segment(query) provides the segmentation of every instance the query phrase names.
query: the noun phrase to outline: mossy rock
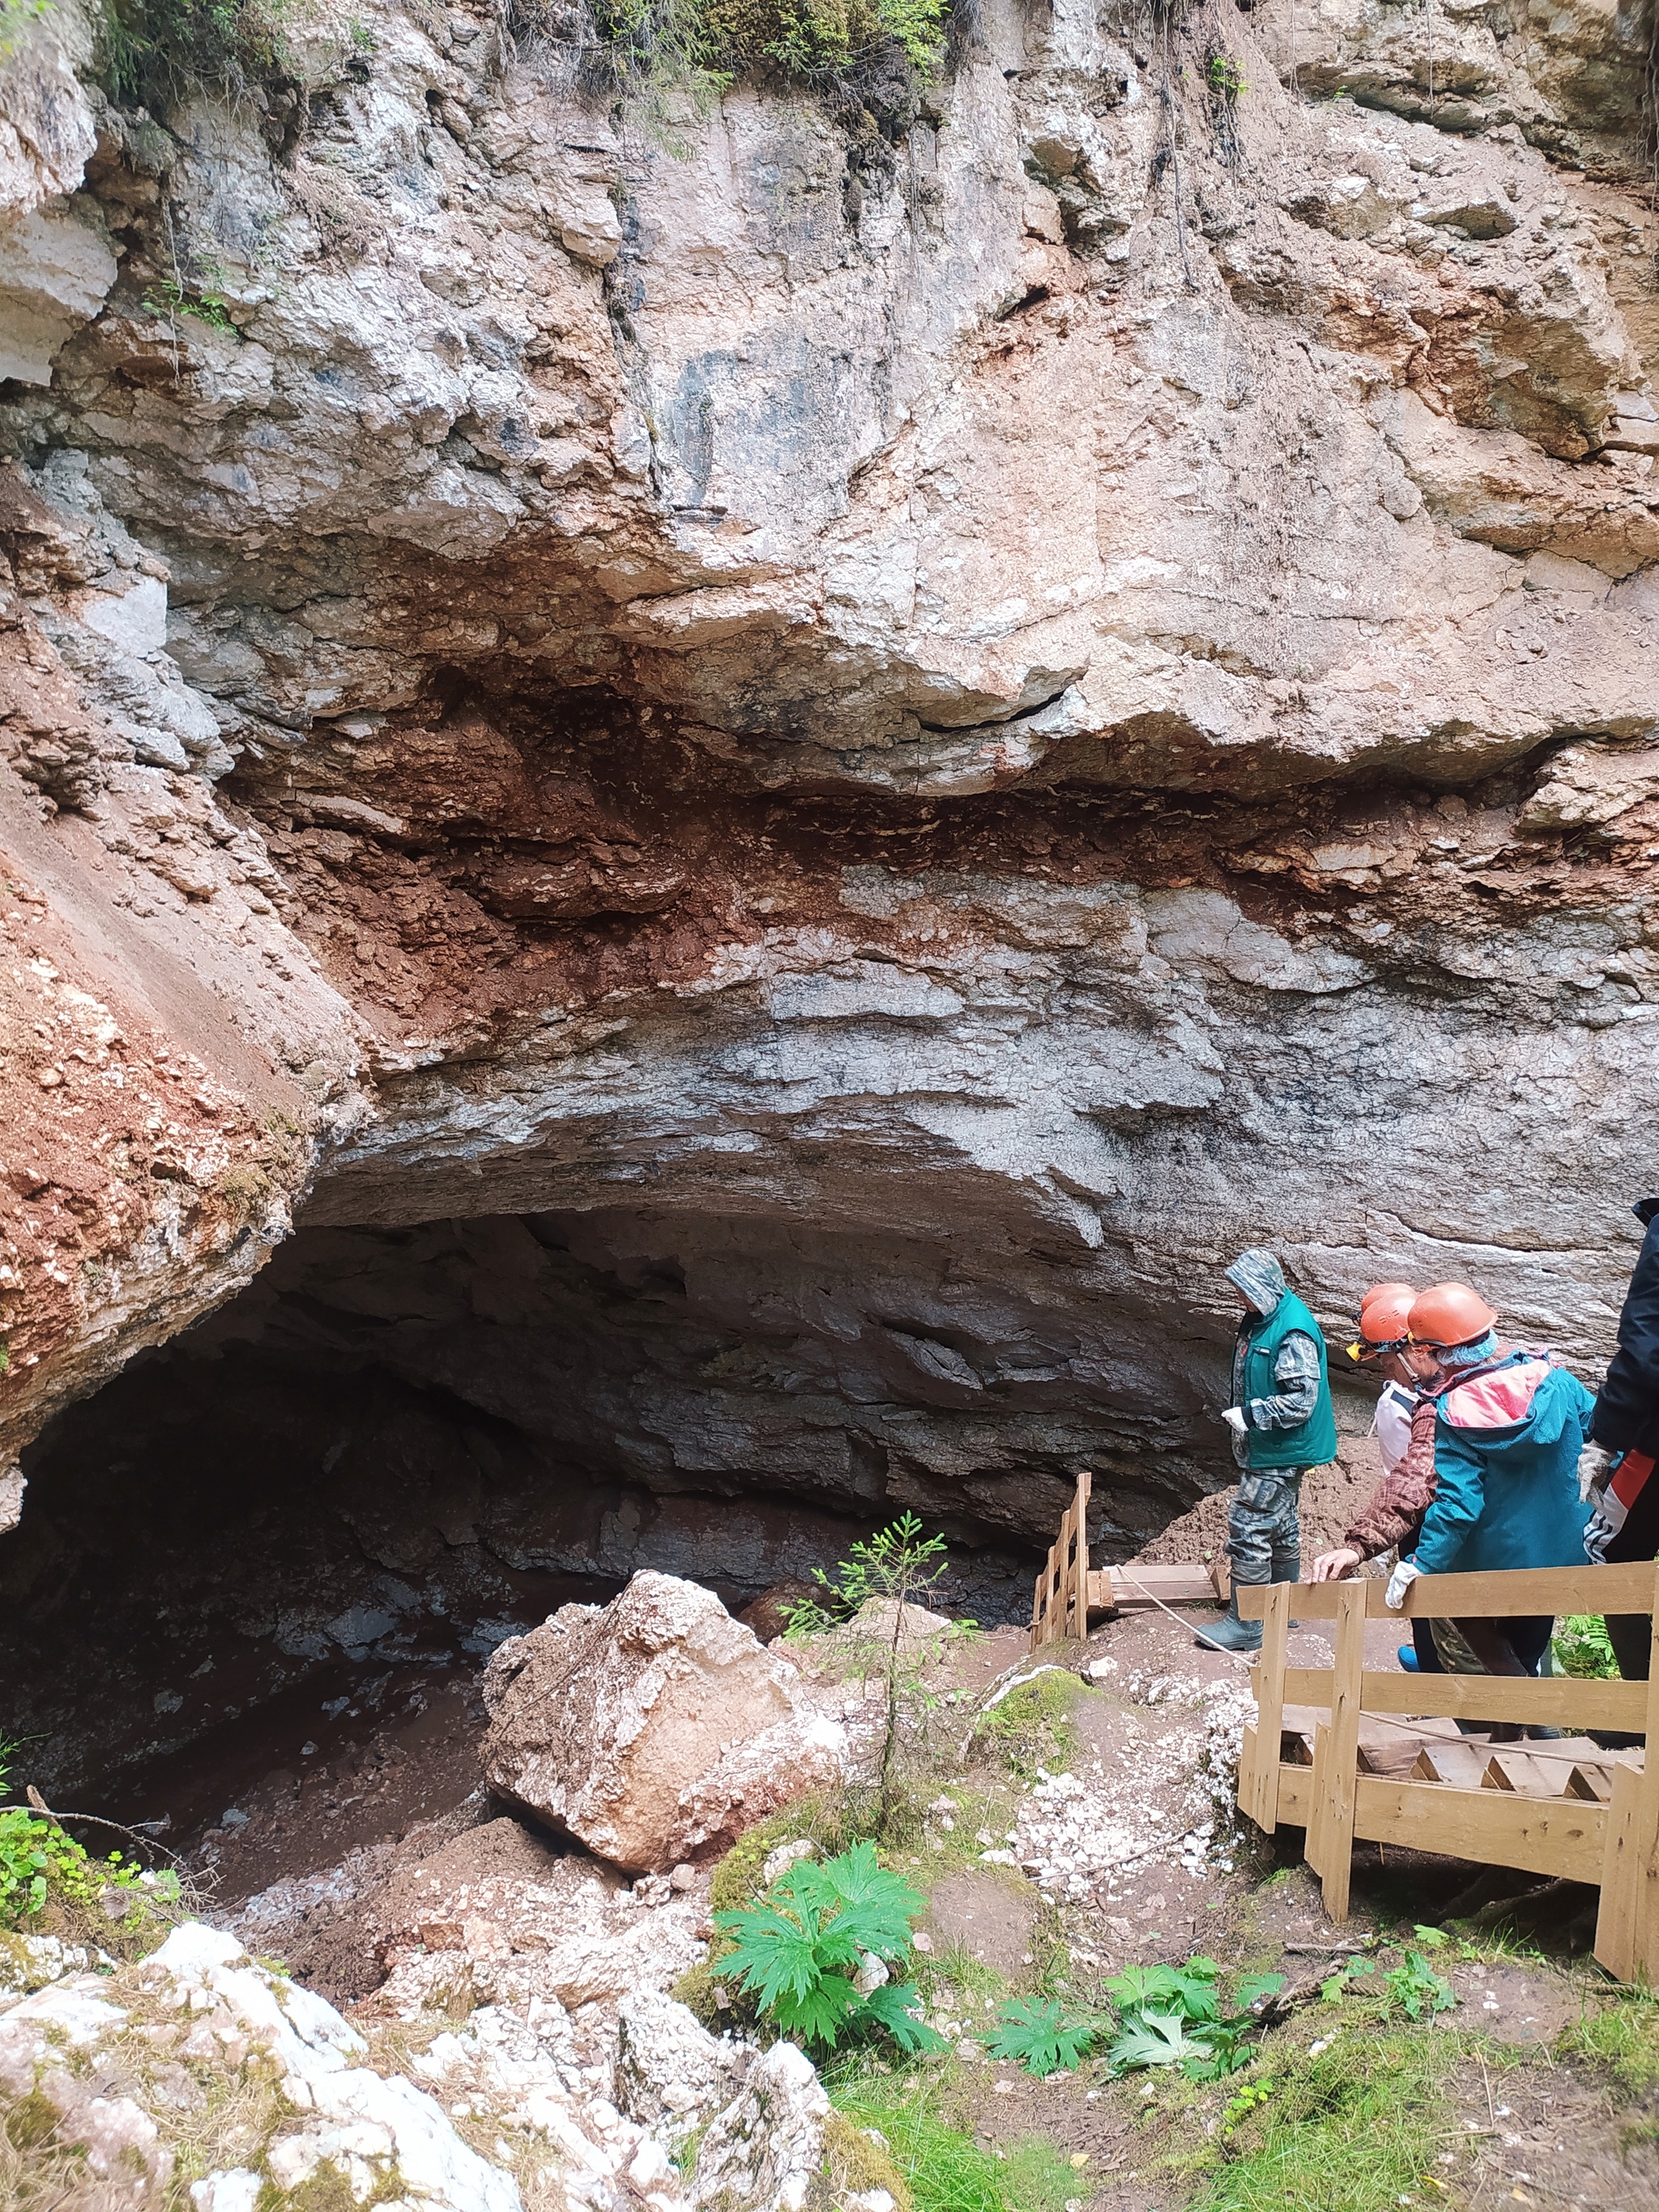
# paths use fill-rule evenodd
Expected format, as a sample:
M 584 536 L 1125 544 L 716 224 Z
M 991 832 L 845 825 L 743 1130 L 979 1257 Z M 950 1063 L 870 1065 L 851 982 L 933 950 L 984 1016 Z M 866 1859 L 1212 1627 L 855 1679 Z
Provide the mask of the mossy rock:
M 860 2129 L 842 2113 L 832 2111 L 826 2124 L 823 2160 L 820 2174 L 808 2201 L 811 2212 L 833 2212 L 854 2197 L 882 2190 L 893 2198 L 897 2212 L 913 2212 L 913 2195 L 890 2154 L 872 2133 Z

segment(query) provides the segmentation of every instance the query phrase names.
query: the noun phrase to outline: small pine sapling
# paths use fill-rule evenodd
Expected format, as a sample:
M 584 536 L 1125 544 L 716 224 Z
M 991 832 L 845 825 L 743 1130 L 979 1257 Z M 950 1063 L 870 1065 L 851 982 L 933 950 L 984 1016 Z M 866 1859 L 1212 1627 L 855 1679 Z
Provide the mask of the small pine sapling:
M 885 1710 L 879 1788 L 879 1826 L 887 1833 L 898 1802 L 898 1759 L 906 1712 L 928 1713 L 940 1702 L 927 1686 L 927 1672 L 941 1660 L 951 1641 L 978 1633 L 975 1622 L 953 1620 L 937 1632 L 919 1635 L 905 1611 L 932 1596 L 948 1565 L 943 1539 L 924 1536 L 920 1518 L 908 1512 L 866 1542 L 854 1543 L 833 1577 L 817 1568 L 812 1573 L 828 1603 L 815 1599 L 790 1609 L 787 1635 L 796 1641 L 835 1630 L 851 1674 L 884 1682 Z M 866 1629 L 860 1624 L 872 1604 L 884 1607 Z

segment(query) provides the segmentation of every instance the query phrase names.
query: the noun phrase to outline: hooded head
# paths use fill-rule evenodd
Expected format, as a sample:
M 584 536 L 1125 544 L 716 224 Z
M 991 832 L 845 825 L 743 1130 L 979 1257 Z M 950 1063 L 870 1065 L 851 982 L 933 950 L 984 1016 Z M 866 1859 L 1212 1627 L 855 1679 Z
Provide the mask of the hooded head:
M 1249 1248 L 1224 1271 L 1226 1279 L 1233 1283 L 1259 1316 L 1272 1315 L 1287 1289 L 1281 1264 L 1272 1252 L 1262 1248 Z

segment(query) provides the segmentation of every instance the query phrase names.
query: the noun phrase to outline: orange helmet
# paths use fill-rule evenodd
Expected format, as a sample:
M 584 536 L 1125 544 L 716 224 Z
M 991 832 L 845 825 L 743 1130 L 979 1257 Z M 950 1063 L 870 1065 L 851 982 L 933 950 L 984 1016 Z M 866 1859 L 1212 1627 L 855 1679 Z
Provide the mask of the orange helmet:
M 1498 1319 L 1498 1314 L 1467 1284 L 1450 1282 L 1430 1286 L 1413 1302 L 1407 1317 L 1407 1330 L 1413 1343 L 1440 1348 L 1452 1348 L 1475 1342 L 1490 1332 Z
M 1362 1297 L 1358 1324 L 1359 1340 L 1347 1347 L 1349 1358 L 1357 1363 L 1371 1360 L 1403 1342 L 1407 1335 L 1407 1315 L 1419 1293 L 1414 1286 L 1401 1283 L 1384 1283 L 1373 1285 Z

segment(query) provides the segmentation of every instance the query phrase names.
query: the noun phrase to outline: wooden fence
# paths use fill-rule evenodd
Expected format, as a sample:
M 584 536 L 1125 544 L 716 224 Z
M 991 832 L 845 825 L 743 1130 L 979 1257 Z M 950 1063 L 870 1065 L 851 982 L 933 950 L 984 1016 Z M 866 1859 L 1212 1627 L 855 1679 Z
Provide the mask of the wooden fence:
M 1268 1833 L 1282 1824 L 1306 1829 L 1306 1860 L 1322 1879 L 1326 1911 L 1337 1923 L 1347 1917 L 1352 1846 L 1358 1838 L 1601 1885 L 1595 1956 L 1615 1977 L 1659 1982 L 1659 1766 L 1639 1752 L 1606 1752 L 1588 1739 L 1588 1729 L 1659 1735 L 1659 1632 L 1655 1635 L 1650 1682 L 1365 1671 L 1365 1621 L 1579 1614 L 1656 1615 L 1659 1567 L 1648 1564 L 1420 1577 L 1411 1585 L 1403 1614 L 1388 1612 L 1380 1580 L 1240 1588 L 1240 1616 L 1264 1620 L 1263 1648 L 1253 1671 L 1257 1723 L 1246 1729 L 1237 1788 L 1240 1809 Z M 1334 1665 L 1310 1669 L 1286 1664 L 1291 1620 L 1335 1622 Z M 1478 1747 L 1456 1733 L 1455 1721 L 1549 1726 L 1567 1731 L 1562 1741 Z
M 1148 1607 L 1160 1601 L 1164 1604 L 1224 1602 L 1229 1592 L 1224 1559 L 1213 1567 L 1133 1564 L 1091 1571 L 1085 1519 L 1091 1491 L 1091 1474 L 1085 1470 L 1077 1474 L 1073 1503 L 1062 1516 L 1059 1535 L 1036 1583 L 1030 1636 L 1032 1648 L 1066 1638 L 1087 1637 L 1089 1617 Z

